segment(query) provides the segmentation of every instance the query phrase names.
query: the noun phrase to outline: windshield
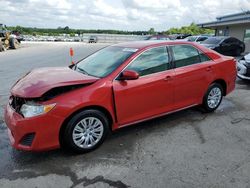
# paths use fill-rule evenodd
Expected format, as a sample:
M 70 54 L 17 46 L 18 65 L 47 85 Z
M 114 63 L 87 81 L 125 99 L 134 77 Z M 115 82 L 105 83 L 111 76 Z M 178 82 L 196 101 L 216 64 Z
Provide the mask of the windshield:
M 98 77 L 104 77 L 110 74 L 111 73 L 133 54 L 138 50 L 133 48 L 115 47 L 111 47 L 113 46 L 102 49 L 82 60 L 76 65 L 75 69 L 80 72 L 93 76 Z
M 218 44 L 224 39 L 222 38 L 208 38 L 208 39 L 202 42 L 202 44 Z

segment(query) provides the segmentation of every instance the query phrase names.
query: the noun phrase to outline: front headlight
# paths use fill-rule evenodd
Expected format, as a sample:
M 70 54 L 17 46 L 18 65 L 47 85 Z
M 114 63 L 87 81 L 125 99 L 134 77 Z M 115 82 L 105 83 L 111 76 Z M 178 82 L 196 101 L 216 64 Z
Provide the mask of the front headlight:
M 55 106 L 56 105 L 55 103 L 53 104 L 43 105 L 35 103 L 25 103 L 27 104 L 23 104 L 20 110 L 21 114 L 25 117 L 27 118 L 28 117 L 32 117 L 43 114 L 47 113 L 52 110 Z

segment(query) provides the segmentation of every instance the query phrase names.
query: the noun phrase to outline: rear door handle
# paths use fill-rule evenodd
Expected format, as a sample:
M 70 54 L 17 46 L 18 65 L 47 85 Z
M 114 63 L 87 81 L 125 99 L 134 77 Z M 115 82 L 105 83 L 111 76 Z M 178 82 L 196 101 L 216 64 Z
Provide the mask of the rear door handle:
M 206 71 L 212 71 L 212 66 L 210 66 L 206 68 Z
M 166 76 L 164 79 L 164 81 L 168 81 L 172 80 L 172 77 L 170 76 Z

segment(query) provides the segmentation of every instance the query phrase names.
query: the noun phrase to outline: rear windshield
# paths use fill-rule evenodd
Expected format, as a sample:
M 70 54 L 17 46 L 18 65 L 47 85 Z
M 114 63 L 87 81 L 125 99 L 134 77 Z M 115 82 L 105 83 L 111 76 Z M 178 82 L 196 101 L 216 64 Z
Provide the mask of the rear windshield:
M 208 39 L 202 42 L 202 44 L 218 44 L 224 39 L 222 38 L 208 38 Z

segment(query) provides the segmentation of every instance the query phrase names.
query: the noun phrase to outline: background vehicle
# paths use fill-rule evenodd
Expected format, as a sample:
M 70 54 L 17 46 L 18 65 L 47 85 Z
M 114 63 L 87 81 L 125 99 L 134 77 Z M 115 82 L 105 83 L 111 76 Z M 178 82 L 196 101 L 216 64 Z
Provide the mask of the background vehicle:
M 248 54 L 242 58 L 241 59 L 237 61 L 237 76 L 240 78 L 244 80 L 250 80 L 250 54 Z
M 170 40 L 170 37 L 166 35 L 151 35 L 153 36 L 149 36 L 146 40 Z
M 109 131 L 115 130 L 133 124 L 158 117 L 197 105 L 202 105 L 206 112 L 212 112 L 218 108 L 223 97 L 235 89 L 236 67 L 234 58 L 223 56 L 198 44 L 180 41 L 138 41 L 113 45 L 102 49 L 75 64 L 68 67 L 58 67 L 42 68 L 34 70 L 21 79 L 12 87 L 10 99 L 5 111 L 5 121 L 9 129 L 9 135 L 12 145 L 16 148 L 24 150 L 36 150 L 34 151 L 53 149 L 62 146 L 78 152 L 88 152 L 98 147 L 103 142 Z
M 206 40 L 203 42 L 201 42 L 201 44 L 220 53 L 224 55 L 233 56 L 238 56 L 245 51 L 245 46 L 244 42 L 241 41 L 236 38 L 232 37 L 219 36 L 215 37 L 211 37 Z
M 199 35 L 197 36 L 190 36 L 184 39 L 185 40 L 191 42 L 195 42 L 200 43 L 208 39 L 210 37 L 208 36 Z
M 17 39 L 16 35 L 12 34 L 11 35 L 11 31 L 8 31 L 5 25 L 1 24 L 0 25 L 0 52 L 3 51 L 4 51 L 10 48 L 15 49 L 16 49 L 20 46 L 20 42 Z
M 190 34 L 172 34 L 174 35 L 170 35 L 168 36 L 172 39 L 170 40 L 175 40 L 184 39 L 190 36 L 193 36 Z
M 97 36 L 90 36 L 89 39 L 88 43 L 97 43 L 98 39 Z

